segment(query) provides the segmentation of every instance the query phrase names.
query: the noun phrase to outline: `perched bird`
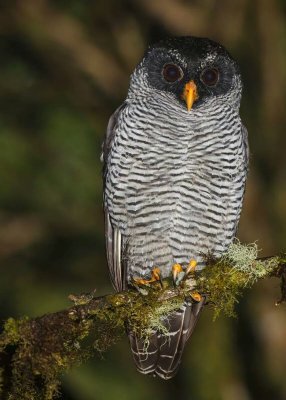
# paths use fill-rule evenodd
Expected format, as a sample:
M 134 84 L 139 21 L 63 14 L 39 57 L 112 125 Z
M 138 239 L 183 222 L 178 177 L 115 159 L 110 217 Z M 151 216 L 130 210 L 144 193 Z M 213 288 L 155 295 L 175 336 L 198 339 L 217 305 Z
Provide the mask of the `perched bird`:
M 193 37 L 180 37 L 163 40 L 148 48 L 142 60 L 132 74 L 127 98 L 110 118 L 103 147 L 104 175 L 104 199 L 107 257 L 111 280 L 116 291 L 123 291 L 134 278 L 147 283 L 156 270 L 163 278 L 171 274 L 173 264 L 185 266 L 194 259 L 203 268 L 204 254 L 219 256 L 226 251 L 235 236 L 243 200 L 248 163 L 248 151 L 247 132 L 241 121 L 239 114 L 242 86 L 238 65 L 223 46 L 209 39 Z M 166 379 L 171 378 L 177 371 L 185 344 L 193 330 L 205 301 L 202 297 L 197 303 L 190 299 L 178 310 L 172 313 L 164 322 L 168 332 L 153 332 L 149 339 L 148 347 L 132 332 L 128 332 L 134 360 L 139 371 Z

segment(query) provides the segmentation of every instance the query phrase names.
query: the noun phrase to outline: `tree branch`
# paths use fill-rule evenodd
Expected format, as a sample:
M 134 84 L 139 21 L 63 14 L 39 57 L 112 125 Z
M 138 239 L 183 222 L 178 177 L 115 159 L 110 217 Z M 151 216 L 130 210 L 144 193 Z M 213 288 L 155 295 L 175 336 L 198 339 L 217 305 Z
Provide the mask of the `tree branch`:
M 164 279 L 161 283 L 157 281 L 147 286 L 131 288 L 125 292 L 97 297 L 94 292 L 77 296 L 73 295 L 69 297 L 75 304 L 69 309 L 45 315 L 34 319 L 24 318 L 17 320 L 10 318 L 6 321 L 0 339 L 0 355 L 2 378 L 1 382 L 2 398 L 11 400 L 22 399 L 53 400 L 58 392 L 60 383 L 59 379 L 61 374 L 73 366 L 82 363 L 96 351 L 102 353 L 115 343 L 124 332 L 126 325 L 138 335 L 147 340 L 151 332 L 162 328 L 162 321 L 182 304 L 186 298 L 196 301 L 198 294 L 205 296 L 214 309 L 215 317 L 221 312 L 234 316 L 234 308 L 244 288 L 250 287 L 259 279 L 275 276 L 281 280 L 281 298 L 276 304 L 286 300 L 286 254 L 261 259 L 257 258 L 257 244 L 243 245 L 237 242 L 231 245 L 226 255 L 217 260 L 210 256 L 206 256 L 206 267 L 201 271 L 180 275 L 178 284 L 175 288 L 171 278 Z

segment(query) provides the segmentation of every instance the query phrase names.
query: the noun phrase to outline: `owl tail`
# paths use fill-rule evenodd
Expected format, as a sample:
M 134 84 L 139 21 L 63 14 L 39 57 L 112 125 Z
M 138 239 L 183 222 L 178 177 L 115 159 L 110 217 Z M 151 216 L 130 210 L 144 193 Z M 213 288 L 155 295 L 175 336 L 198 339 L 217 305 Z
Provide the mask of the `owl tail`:
M 204 299 L 197 303 L 192 303 L 187 301 L 176 311 L 162 321 L 168 332 L 168 333 L 155 332 L 151 334 L 147 341 L 138 337 L 133 332 L 128 332 L 129 339 L 134 360 L 138 371 L 144 374 L 148 374 L 159 377 L 166 380 L 172 378 L 177 372 L 181 359 L 184 347 L 186 343 L 193 331 L 201 311 L 204 303 Z

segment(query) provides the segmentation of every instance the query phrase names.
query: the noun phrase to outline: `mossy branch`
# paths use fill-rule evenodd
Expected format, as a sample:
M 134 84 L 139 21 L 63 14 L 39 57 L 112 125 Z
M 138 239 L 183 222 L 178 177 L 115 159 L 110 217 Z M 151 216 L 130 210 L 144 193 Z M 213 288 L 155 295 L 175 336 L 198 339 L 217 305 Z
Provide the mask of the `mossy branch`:
M 117 341 L 124 332 L 126 324 L 141 337 L 148 339 L 148 335 L 154 330 L 164 330 L 162 320 L 181 305 L 186 298 L 191 298 L 195 291 L 207 297 L 207 303 L 213 305 L 215 317 L 221 312 L 234 316 L 234 308 L 244 288 L 251 287 L 258 279 L 275 276 L 281 279 L 281 298 L 279 302 L 286 300 L 286 255 L 257 259 L 257 244 L 244 246 L 237 242 L 230 246 L 228 253 L 219 259 L 206 256 L 206 267 L 201 271 L 193 273 L 175 288 L 170 278 L 163 280 L 162 287 L 159 282 L 153 283 L 141 290 L 133 289 L 120 293 L 99 297 L 95 297 L 95 292 L 78 296 L 71 295 L 70 298 L 74 304 L 71 308 L 34 319 L 24 318 L 17 320 L 10 318 L 6 321 L 0 339 L 1 375 L 0 384 L 1 398 L 11 400 L 51 400 L 57 397 L 61 374 L 73 366 L 82 363 L 96 351 L 100 354 Z

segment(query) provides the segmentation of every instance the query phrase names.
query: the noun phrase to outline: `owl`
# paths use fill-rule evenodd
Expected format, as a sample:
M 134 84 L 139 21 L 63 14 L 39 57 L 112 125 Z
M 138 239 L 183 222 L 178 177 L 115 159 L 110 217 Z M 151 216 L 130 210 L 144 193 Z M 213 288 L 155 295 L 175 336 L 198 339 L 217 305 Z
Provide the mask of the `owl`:
M 236 62 L 222 45 L 205 38 L 187 37 L 165 39 L 149 47 L 131 76 L 130 85 L 126 99 L 110 118 L 103 147 L 104 178 L 104 204 L 107 258 L 112 283 L 116 291 L 125 290 L 136 278 L 142 284 L 150 282 L 158 274 L 162 278 L 169 276 L 177 265 L 186 268 L 193 259 L 199 269 L 204 267 L 204 255 L 209 253 L 216 257 L 225 253 L 235 237 L 242 205 L 248 166 L 248 149 L 247 132 L 240 118 L 239 112 L 242 88 L 241 76 Z M 148 340 L 148 346 L 133 331 L 128 331 L 133 356 L 138 370 L 142 373 L 169 379 L 176 373 L 186 343 L 193 331 L 204 304 L 204 297 L 196 301 L 187 298 L 183 305 L 163 320 L 164 332 L 154 330 Z

